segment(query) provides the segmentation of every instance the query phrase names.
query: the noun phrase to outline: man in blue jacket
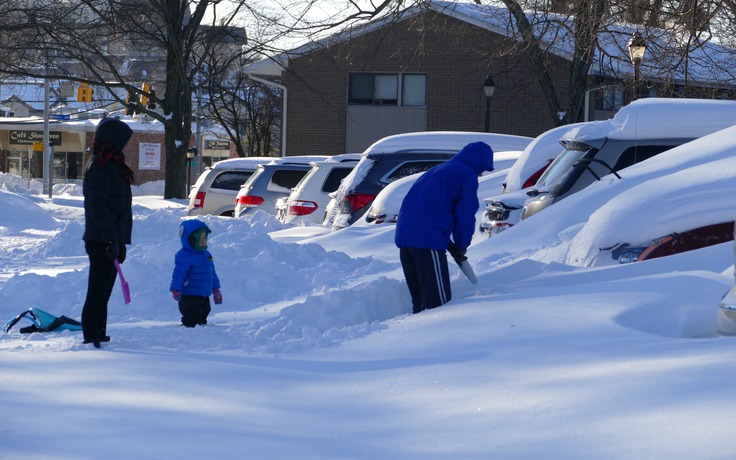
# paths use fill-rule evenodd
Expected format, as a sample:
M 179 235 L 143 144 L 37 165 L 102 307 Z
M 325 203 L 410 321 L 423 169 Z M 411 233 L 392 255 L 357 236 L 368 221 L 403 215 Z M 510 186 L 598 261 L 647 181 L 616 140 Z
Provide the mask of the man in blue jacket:
M 395 244 L 400 250 L 400 259 L 412 300 L 413 314 L 440 306 L 452 300 L 447 259 L 445 252 L 449 248 L 454 258 L 463 258 L 475 230 L 475 214 L 479 208 L 478 192 L 478 177 L 485 171 L 493 171 L 493 153 L 490 146 L 482 142 L 469 143 L 450 160 L 427 171 L 415 182 L 402 202 L 395 234 Z

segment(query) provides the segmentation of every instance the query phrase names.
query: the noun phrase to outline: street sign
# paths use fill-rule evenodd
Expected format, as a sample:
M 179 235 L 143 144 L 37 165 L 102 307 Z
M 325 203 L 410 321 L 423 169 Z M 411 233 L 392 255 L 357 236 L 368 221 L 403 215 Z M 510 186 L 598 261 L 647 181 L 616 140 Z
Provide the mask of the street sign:
M 70 120 L 70 115 L 68 114 L 50 114 L 50 118 L 58 120 Z

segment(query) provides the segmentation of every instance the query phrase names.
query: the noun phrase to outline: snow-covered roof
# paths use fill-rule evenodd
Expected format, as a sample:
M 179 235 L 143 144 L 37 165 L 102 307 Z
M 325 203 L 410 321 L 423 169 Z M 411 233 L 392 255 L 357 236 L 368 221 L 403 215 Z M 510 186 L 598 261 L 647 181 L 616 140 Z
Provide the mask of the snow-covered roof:
M 101 120 L 101 119 L 48 120 L 52 129 L 58 129 L 63 126 L 65 131 L 74 132 L 94 132 L 97 125 Z M 31 116 L 33 117 L 0 117 L 0 129 L 10 130 L 11 129 L 40 129 L 44 123 L 43 117 Z M 133 131 L 137 133 L 146 132 L 164 132 L 164 127 L 162 123 L 154 120 L 150 121 L 134 120 L 128 117 L 125 117 L 120 120 L 129 125 Z
M 671 30 L 652 28 L 634 24 L 609 22 L 602 29 L 598 38 L 599 45 L 590 74 L 615 78 L 630 78 L 634 73 L 627 46 L 633 32 L 640 32 L 647 40 L 647 55 L 652 58 L 642 61 L 640 68 L 642 78 L 659 81 L 705 83 L 709 86 L 734 87 L 736 80 L 736 50 L 709 41 L 685 40 Z M 520 39 L 513 18 L 504 6 L 443 1 L 435 1 L 409 8 L 399 15 L 381 19 L 309 43 L 244 66 L 245 73 L 278 77 L 288 66 L 289 60 L 308 54 L 320 48 L 340 43 L 430 10 L 435 11 L 503 36 Z M 571 34 L 573 18 L 549 13 L 526 11 L 527 16 L 544 51 L 568 60 L 573 58 L 575 41 Z M 688 53 L 682 52 L 683 43 L 689 43 Z M 687 54 L 687 59 L 682 58 L 683 54 Z
M 5 80 L 0 83 L 0 102 L 10 102 L 21 103 L 25 105 L 35 112 L 41 112 L 44 110 L 45 92 L 45 85 L 43 79 L 17 77 L 11 80 Z M 52 111 L 58 105 L 62 113 L 71 113 L 84 112 L 103 103 L 98 100 L 89 103 L 77 102 L 75 97 L 61 97 L 60 80 L 49 80 L 49 98 Z

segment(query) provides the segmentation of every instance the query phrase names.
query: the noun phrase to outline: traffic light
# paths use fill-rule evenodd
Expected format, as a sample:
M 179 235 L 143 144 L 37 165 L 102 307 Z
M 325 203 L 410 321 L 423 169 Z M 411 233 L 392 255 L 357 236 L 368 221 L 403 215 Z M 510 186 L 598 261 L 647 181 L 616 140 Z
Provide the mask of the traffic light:
M 155 90 L 151 89 L 150 91 L 151 101 L 147 104 L 147 108 L 151 110 L 157 109 L 156 108 L 156 104 L 154 101 L 156 96 L 155 95 Z
M 141 88 L 143 92 L 141 95 L 140 103 L 145 107 L 148 105 L 149 98 L 147 94 L 148 93 L 150 93 L 151 88 L 150 83 L 146 82 L 144 82 Z
M 77 102 L 91 102 L 93 99 L 93 88 L 85 83 L 81 83 L 77 90 Z
M 127 94 L 125 107 L 126 107 L 125 115 L 134 115 L 136 112 L 136 106 L 138 102 L 137 97 L 138 96 L 134 94 L 129 91 Z

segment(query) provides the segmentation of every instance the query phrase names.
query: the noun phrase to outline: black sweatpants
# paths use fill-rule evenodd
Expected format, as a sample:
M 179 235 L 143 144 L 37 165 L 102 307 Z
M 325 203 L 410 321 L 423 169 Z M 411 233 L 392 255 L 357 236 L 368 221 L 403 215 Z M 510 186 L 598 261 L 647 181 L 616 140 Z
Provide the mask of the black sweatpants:
M 82 326 L 84 341 L 102 340 L 106 335 L 106 329 L 108 313 L 108 302 L 115 283 L 117 273 L 113 261 L 105 255 L 107 243 L 101 242 L 85 241 L 85 249 L 88 255 L 90 263 L 87 292 L 82 314 Z
M 208 297 L 189 295 L 182 295 L 179 301 L 179 309 L 182 315 L 181 321 L 184 326 L 189 327 L 194 327 L 199 324 L 200 325 L 207 324 L 207 318 L 211 310 L 210 299 Z
M 418 313 L 423 310 L 437 307 L 451 301 L 451 290 L 447 258 L 444 251 L 421 248 L 400 248 L 400 259 L 405 277 L 412 299 L 413 313 Z

